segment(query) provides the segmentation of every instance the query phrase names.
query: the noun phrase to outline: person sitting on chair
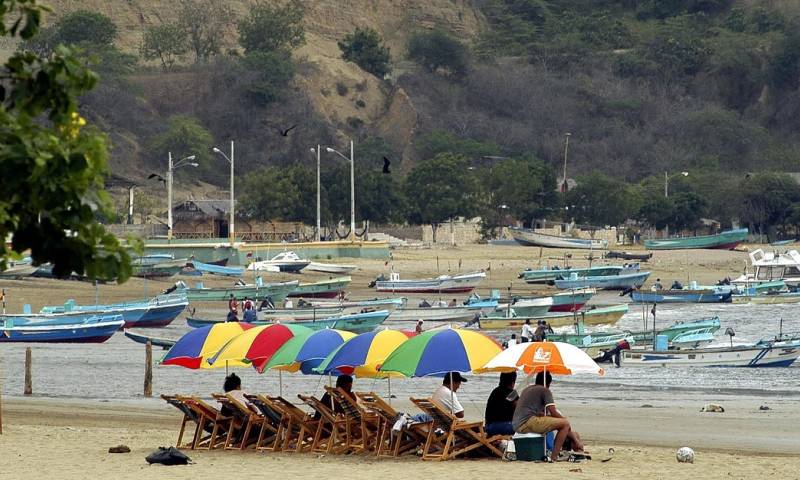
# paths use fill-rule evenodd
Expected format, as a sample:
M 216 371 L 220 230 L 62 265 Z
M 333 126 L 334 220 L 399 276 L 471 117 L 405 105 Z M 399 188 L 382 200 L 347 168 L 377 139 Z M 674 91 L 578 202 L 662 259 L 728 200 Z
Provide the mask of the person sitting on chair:
M 456 393 L 462 383 L 466 383 L 467 379 L 461 376 L 459 372 L 451 372 L 446 374 L 441 385 L 434 393 L 431 398 L 435 402 L 458 418 L 464 418 L 464 409 L 458 400 Z
M 250 404 L 246 397 L 241 385 L 241 379 L 234 372 L 225 378 L 223 389 L 226 394 L 228 394 L 243 405 L 249 406 Z M 235 412 L 230 409 L 227 405 L 223 404 L 221 408 L 221 413 L 225 416 L 232 416 Z
M 518 398 L 518 394 L 514 389 L 517 375 L 515 371 L 500 374 L 499 384 L 491 393 L 486 403 L 485 418 L 485 431 L 488 436 L 501 435 L 511 435 L 515 434 L 512 421 Z
M 353 377 L 349 375 L 341 375 L 337 377 L 336 383 L 336 387 L 341 389 L 349 396 L 355 400 L 356 396 L 352 391 L 353 381 Z M 334 413 L 345 413 L 339 402 L 326 391 L 326 392 L 319 401 L 330 408 Z M 314 416 L 314 419 L 318 420 L 322 417 L 317 411 Z
M 513 417 L 512 423 L 515 431 L 521 433 L 536 433 L 545 435 L 551 431 L 557 431 L 551 455 L 551 461 L 557 461 L 561 450 L 565 443 L 569 439 L 571 447 L 574 451 L 582 452 L 584 447 L 580 437 L 571 427 L 569 420 L 560 413 L 556 408 L 552 393 L 549 388 L 552 381 L 551 373 L 539 372 L 536 377 L 535 384 L 527 387 L 521 392 Z

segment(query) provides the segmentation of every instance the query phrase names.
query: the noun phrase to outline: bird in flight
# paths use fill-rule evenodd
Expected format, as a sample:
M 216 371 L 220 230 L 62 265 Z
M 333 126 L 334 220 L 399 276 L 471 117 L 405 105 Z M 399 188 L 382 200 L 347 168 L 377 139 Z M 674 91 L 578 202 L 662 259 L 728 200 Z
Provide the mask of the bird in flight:
M 383 163 L 384 161 L 382 172 L 385 174 L 389 174 L 391 173 L 390 166 L 391 162 L 385 155 L 383 158 Z
M 284 130 L 285 129 L 278 128 L 279 131 L 283 137 L 288 137 L 289 133 L 299 125 L 297 124 L 295 124 L 290 127 Z
M 147 180 L 155 179 L 161 182 L 166 186 L 166 179 L 164 178 L 160 175 L 155 173 L 151 173 L 147 178 L 149 179 Z

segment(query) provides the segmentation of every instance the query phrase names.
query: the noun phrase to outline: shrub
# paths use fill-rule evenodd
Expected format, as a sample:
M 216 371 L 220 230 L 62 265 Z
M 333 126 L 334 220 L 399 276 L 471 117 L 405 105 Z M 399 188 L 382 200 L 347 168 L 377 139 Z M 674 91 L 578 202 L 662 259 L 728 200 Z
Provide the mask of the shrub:
M 415 33 L 411 36 L 408 43 L 408 57 L 413 60 L 431 72 L 441 71 L 448 75 L 456 77 L 461 77 L 467 74 L 468 66 L 468 52 L 465 46 L 442 30 Z
M 391 72 L 390 57 L 390 53 L 388 47 L 384 46 L 379 33 L 375 29 L 358 27 L 355 31 L 345 36 L 338 44 L 344 60 L 355 63 L 364 70 L 380 78 L 384 77 Z

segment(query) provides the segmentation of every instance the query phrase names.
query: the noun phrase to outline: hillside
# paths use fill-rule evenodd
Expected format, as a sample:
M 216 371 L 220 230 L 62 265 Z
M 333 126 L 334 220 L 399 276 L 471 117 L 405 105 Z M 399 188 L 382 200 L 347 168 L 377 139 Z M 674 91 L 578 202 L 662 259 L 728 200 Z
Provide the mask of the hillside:
M 169 72 L 163 72 L 156 61 L 136 60 L 126 73 L 101 71 L 102 85 L 84 99 L 86 113 L 112 137 L 114 173 L 141 180 L 151 171 L 163 169 L 166 145 L 189 154 L 198 145 L 164 141 L 165 132 L 189 132 L 203 141 L 201 168 L 179 174 L 180 195 L 208 195 L 208 184 L 225 188 L 226 168 L 222 160 L 208 154 L 208 147 L 235 139 L 240 176 L 268 166 L 280 169 L 314 165 L 308 148 L 319 143 L 346 148 L 348 138 L 355 139 L 359 172 L 378 172 L 385 155 L 401 177 L 377 188 L 400 190 L 400 181 L 421 161 L 446 152 L 461 155 L 472 168 L 487 168 L 488 199 L 511 179 L 490 181 L 492 163 L 504 158 L 528 158 L 547 167 L 535 167 L 538 193 L 523 183 L 505 193 L 519 200 L 521 192 L 535 195 L 510 212 L 518 218 L 541 216 L 609 224 L 634 216 L 659 225 L 678 214 L 657 197 L 662 194 L 664 173 L 692 172 L 674 179 L 670 188 L 695 214 L 716 218 L 728 225 L 733 218 L 786 225 L 788 206 L 799 200 L 792 190 L 778 206 L 762 207 L 737 197 L 737 192 L 763 190 L 773 180 L 745 183 L 752 173 L 795 171 L 800 157 L 800 6 L 791 1 L 711 0 L 319 0 L 304 2 L 305 44 L 292 51 L 295 67 L 291 85 L 266 102 L 253 102 L 250 94 L 260 75 L 246 70 L 235 22 L 250 18 L 253 6 L 247 1 L 215 2 L 231 8 L 230 21 L 223 30 L 220 54 L 200 63 L 186 56 Z M 108 15 L 117 27 L 116 47 L 137 56 L 146 29 L 174 21 L 182 2 L 121 0 L 54 1 L 50 24 L 81 7 Z M 343 58 L 337 43 L 358 27 L 372 27 L 390 50 L 390 74 L 383 80 Z M 571 133 L 567 176 L 607 188 L 607 192 L 580 191 L 563 200 L 543 199 L 562 168 L 565 133 Z M 325 159 L 339 166 L 323 169 L 332 211 L 345 210 L 346 195 L 341 162 L 333 157 Z M 427 37 L 428 58 L 409 57 L 408 43 L 422 32 L 444 32 L 437 38 Z M 601 212 L 589 199 L 606 198 L 613 191 L 619 203 Z M 462 54 L 468 67 L 456 75 L 449 69 Z M 302 198 L 310 198 L 309 182 L 297 180 Z M 298 127 L 287 137 L 278 132 L 296 123 Z M 368 219 L 371 213 L 359 210 L 358 217 Z M 401 218 L 420 220 L 419 213 Z M 568 214 L 568 206 L 584 205 Z

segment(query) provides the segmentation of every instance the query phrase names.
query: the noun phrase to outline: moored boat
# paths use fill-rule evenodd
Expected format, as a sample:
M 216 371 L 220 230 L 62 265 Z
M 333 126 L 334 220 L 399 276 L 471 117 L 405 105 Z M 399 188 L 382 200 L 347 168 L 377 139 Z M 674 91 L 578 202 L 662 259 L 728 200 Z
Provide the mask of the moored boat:
M 238 300 L 243 300 L 249 298 L 256 300 L 260 300 L 270 298 L 274 304 L 285 299 L 299 285 L 298 281 L 272 283 L 263 283 L 259 276 L 255 284 L 235 285 L 228 287 L 205 287 L 202 283 L 198 283 L 195 287 L 189 288 L 185 288 L 189 301 L 216 301 L 229 300 L 231 295 Z
M 633 260 L 647 262 L 653 256 L 652 252 L 645 253 L 641 253 L 622 251 L 624 252 L 616 251 L 609 251 L 603 256 L 606 258 L 616 259 Z
M 152 261 L 152 258 L 145 262 L 143 258 L 131 260 L 132 271 L 132 275 L 141 278 L 161 278 L 173 276 L 180 272 L 187 264 L 188 259 L 157 259 L 161 261 Z
M 17 322 L 13 325 L 6 324 L 0 328 L 0 343 L 7 342 L 34 343 L 101 343 L 106 341 L 118 330 L 123 326 L 124 321 L 119 315 L 93 316 L 73 323 Z
M 6 269 L 0 272 L 0 277 L 5 278 L 16 278 L 30 276 L 40 268 L 33 265 L 31 257 L 26 257 L 21 260 L 17 261 L 8 260 L 7 263 Z
M 733 230 L 724 231 L 714 235 L 687 237 L 681 237 L 645 240 L 644 244 L 646 249 L 651 250 L 701 249 L 724 249 L 731 250 L 744 241 L 748 234 L 748 228 L 742 228 Z
M 376 311 L 309 320 L 291 321 L 284 322 L 276 321 L 260 321 L 250 322 L 254 325 L 267 325 L 281 323 L 289 323 L 293 325 L 299 325 L 307 327 L 313 330 L 320 330 L 328 328 L 349 331 L 355 333 L 364 333 L 373 330 L 383 323 L 389 315 L 389 312 L 385 310 Z M 198 328 L 219 323 L 225 323 L 225 320 L 213 320 L 193 318 L 187 319 L 188 325 L 193 328 Z
M 316 298 L 337 298 L 350 284 L 353 279 L 349 276 L 344 276 L 315 282 L 300 283 L 289 295 L 291 297 Z
M 746 345 L 706 348 L 659 351 L 647 350 L 634 350 L 622 352 L 623 367 L 745 367 L 789 367 L 800 355 L 800 341 L 782 342 L 774 342 L 770 341 Z
M 453 275 L 442 275 L 436 278 L 416 280 L 401 280 L 398 273 L 394 272 L 391 273 L 388 281 L 380 278 L 373 282 L 377 291 L 381 292 L 404 293 L 427 293 L 431 294 L 442 293 L 469 293 L 479 285 L 486 276 L 485 272 L 481 272 Z
M 555 280 L 568 278 L 573 272 L 580 277 L 587 276 L 610 276 L 638 272 L 640 268 L 638 264 L 622 265 L 623 266 L 613 265 L 599 266 L 579 268 L 571 267 L 560 268 L 556 267 L 539 269 L 529 269 L 524 271 L 519 274 L 518 278 L 524 279 L 528 284 L 553 284 Z
M 512 307 L 518 316 L 536 316 L 545 315 L 549 312 L 570 312 L 579 311 L 592 297 L 597 291 L 592 288 L 584 288 L 563 292 L 559 292 L 549 296 L 527 297 L 514 297 L 510 306 L 506 304 L 498 306 L 497 310 L 502 312 Z
M 749 253 L 751 263 L 750 267 L 755 271 L 751 273 L 747 272 L 730 282 L 735 285 L 748 287 L 760 284 L 781 281 L 790 286 L 796 286 L 800 285 L 800 253 L 796 250 L 791 250 L 784 253 L 764 252 L 761 248 Z
M 300 271 L 307 267 L 312 262 L 307 259 L 301 259 L 294 251 L 289 251 L 280 253 L 269 260 L 255 261 L 247 266 L 247 270 L 251 271 L 254 270 L 275 271 L 275 267 L 281 272 L 290 272 L 295 273 Z
M 356 269 L 358 267 L 356 265 L 344 264 L 336 264 L 317 262 L 311 261 L 309 265 L 304 269 L 307 271 L 312 271 L 325 273 L 338 274 L 345 274 L 350 272 Z
M 568 278 L 555 280 L 555 287 L 562 289 L 595 288 L 598 289 L 615 289 L 619 290 L 636 289 L 640 288 L 650 275 L 650 272 L 637 272 L 635 273 L 621 273 L 617 275 L 603 276 L 589 276 L 581 277 L 573 273 Z
M 592 307 L 575 313 L 557 313 L 541 316 L 530 317 L 508 316 L 488 316 L 479 320 L 479 325 L 481 329 L 495 330 L 502 329 L 516 329 L 521 328 L 525 323 L 529 319 L 534 326 L 540 320 L 545 320 L 550 326 L 554 328 L 572 325 L 578 320 L 583 322 L 584 325 L 588 325 L 615 324 L 624 315 L 628 312 L 628 304 L 619 304 L 617 305 Z
M 605 240 L 588 239 L 550 235 L 536 232 L 529 229 L 510 227 L 509 230 L 515 241 L 524 246 L 538 246 L 552 248 L 585 249 L 606 249 L 609 243 Z
M 144 344 L 150 342 L 152 346 L 159 347 L 166 350 L 174 346 L 177 340 L 172 339 L 168 339 L 135 333 L 125 329 L 123 332 L 126 337 L 132 340 L 137 343 Z
M 244 267 L 230 267 L 207 263 L 200 262 L 196 260 L 191 260 L 187 263 L 197 271 L 203 274 L 208 274 L 221 276 L 240 277 L 244 274 Z
M 85 305 L 78 305 L 72 300 L 68 300 L 64 305 L 43 307 L 41 313 L 81 313 L 91 315 L 121 315 L 125 322 L 124 328 L 154 328 L 167 326 L 184 311 L 188 304 L 188 299 L 185 293 L 180 290 L 176 293 L 162 294 L 152 298 L 109 304 Z
M 730 288 L 720 290 L 718 289 L 671 289 L 650 291 L 648 290 L 635 290 L 630 293 L 631 298 L 634 302 L 645 303 L 727 303 L 731 302 L 732 292 Z

